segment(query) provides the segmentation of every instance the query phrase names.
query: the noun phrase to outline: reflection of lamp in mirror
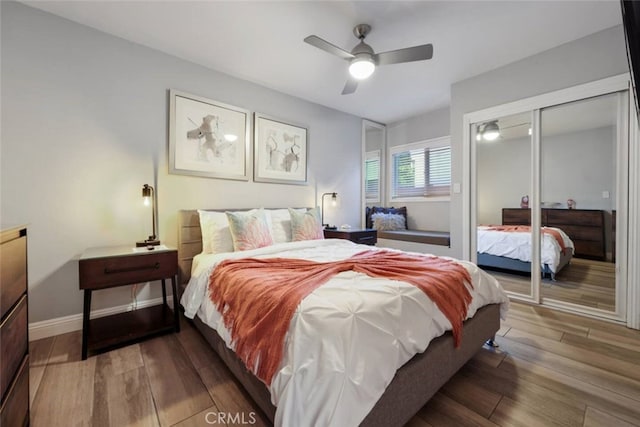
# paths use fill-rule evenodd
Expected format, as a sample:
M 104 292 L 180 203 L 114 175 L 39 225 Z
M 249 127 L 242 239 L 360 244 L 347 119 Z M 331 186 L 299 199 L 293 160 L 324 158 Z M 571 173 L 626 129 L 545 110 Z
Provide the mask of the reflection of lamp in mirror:
M 332 227 L 327 224 L 324 223 L 324 204 L 325 196 L 331 195 L 331 205 L 335 207 L 337 203 L 337 193 L 335 192 L 331 192 L 329 193 L 323 193 L 322 198 L 322 207 L 321 216 L 322 226 L 326 229 L 336 229 L 336 226 Z
M 136 242 L 136 246 L 139 247 L 149 246 L 151 247 L 155 246 L 160 245 L 160 241 L 157 239 L 156 232 L 156 216 L 155 211 L 156 207 L 155 192 L 152 186 L 144 184 L 142 191 L 143 202 L 145 206 L 151 206 L 152 216 L 152 234 L 145 240 Z

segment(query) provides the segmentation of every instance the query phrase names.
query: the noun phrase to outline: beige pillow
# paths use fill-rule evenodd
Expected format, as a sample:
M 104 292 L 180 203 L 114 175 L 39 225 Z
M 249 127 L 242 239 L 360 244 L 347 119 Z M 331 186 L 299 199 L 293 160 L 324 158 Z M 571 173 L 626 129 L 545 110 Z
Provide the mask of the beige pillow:
M 307 210 L 306 212 L 299 212 L 290 208 L 289 211 L 291 218 L 292 241 L 313 240 L 324 239 L 324 236 L 319 207 L 318 207 Z
M 224 252 L 233 252 L 234 248 L 228 220 L 225 212 L 215 212 L 202 210 L 198 210 L 202 237 L 203 253 L 212 254 Z

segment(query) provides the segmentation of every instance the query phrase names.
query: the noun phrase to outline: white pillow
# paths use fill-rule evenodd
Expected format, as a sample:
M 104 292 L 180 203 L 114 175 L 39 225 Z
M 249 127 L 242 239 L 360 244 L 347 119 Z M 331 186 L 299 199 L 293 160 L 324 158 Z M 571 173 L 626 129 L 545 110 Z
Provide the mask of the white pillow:
M 371 217 L 373 224 L 373 228 L 377 230 L 383 231 L 404 230 L 406 229 L 405 222 L 405 218 L 403 215 L 387 213 L 374 213 Z
M 224 252 L 233 252 L 234 248 L 228 220 L 225 212 L 218 212 L 198 210 L 199 215 L 202 238 L 203 253 L 212 254 Z
M 305 212 L 299 212 L 290 208 L 289 210 L 291 218 L 292 241 L 324 239 L 323 228 L 321 222 L 320 208 L 316 207 Z
M 273 241 L 270 228 L 264 209 L 260 208 L 245 212 L 226 212 L 227 217 L 233 242 L 233 247 L 235 251 L 241 251 L 260 248 L 272 245 Z
M 271 231 L 274 243 L 283 243 L 292 241 L 291 220 L 291 216 L 288 209 L 273 209 L 271 210 L 265 210 L 268 222 L 270 219 Z M 296 211 L 304 213 L 307 209 L 293 209 Z

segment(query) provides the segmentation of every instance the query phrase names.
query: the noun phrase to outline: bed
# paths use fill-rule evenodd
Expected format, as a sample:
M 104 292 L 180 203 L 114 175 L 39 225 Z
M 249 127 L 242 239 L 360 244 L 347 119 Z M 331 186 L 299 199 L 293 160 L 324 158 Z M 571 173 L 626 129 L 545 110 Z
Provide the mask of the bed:
M 531 273 L 531 231 L 528 225 L 507 225 L 503 226 L 478 226 L 477 239 L 477 264 L 482 267 L 488 267 L 527 273 Z M 543 278 L 548 274 L 553 281 L 556 274 L 569 264 L 573 256 L 574 244 L 564 231 L 558 228 L 550 227 L 543 227 L 541 237 L 541 271 Z
M 337 292 L 366 293 L 377 279 L 365 278 L 354 272 L 341 273 L 303 300 L 292 321 L 287 337 L 285 355 L 280 369 L 269 386 L 259 379 L 234 352 L 229 333 L 215 308 L 203 294 L 209 275 L 217 263 L 226 258 L 255 257 L 295 257 L 327 260 L 372 248 L 343 240 L 331 239 L 313 242 L 281 242 L 265 248 L 249 250 L 244 254 L 201 254 L 203 245 L 198 211 L 190 210 L 179 213 L 179 250 L 180 284 L 187 284 L 181 299 L 187 317 L 192 317 L 194 324 L 223 360 L 269 419 L 277 425 L 326 425 L 403 426 L 437 391 L 451 376 L 475 354 L 486 341 L 493 338 L 500 325 L 500 316 L 505 314 L 508 304 L 507 296 L 494 279 L 468 262 L 464 267 L 472 272 L 478 293 L 469 307 L 470 318 L 464 321 L 462 328 L 463 338 L 459 347 L 454 347 L 454 336 L 445 330 L 446 319 L 436 310 L 430 324 L 415 326 L 420 333 L 415 335 L 410 324 L 401 324 L 402 333 L 390 335 L 391 341 L 402 343 L 394 347 L 396 353 L 367 367 L 362 360 L 370 354 L 378 354 L 378 349 L 386 339 L 384 333 L 381 339 L 371 331 L 373 339 L 365 340 L 366 345 L 348 336 L 348 348 L 349 358 L 339 362 L 323 353 L 312 353 L 332 346 L 332 336 L 338 336 L 340 315 L 328 315 L 318 324 L 331 332 L 324 334 L 308 335 L 298 342 L 304 328 L 300 326 L 310 313 L 327 309 L 327 304 L 312 305 L 323 299 L 319 294 Z M 326 369 L 309 367 L 316 360 L 358 365 L 341 381 L 349 383 L 337 392 L 331 388 L 331 380 L 307 378 L 301 372 Z M 418 306 L 432 303 L 423 295 Z M 420 337 L 423 329 L 434 337 Z M 399 287 L 404 292 L 415 294 L 415 290 Z M 375 317 L 384 317 L 385 309 L 381 309 Z M 401 311 L 411 314 L 408 306 Z

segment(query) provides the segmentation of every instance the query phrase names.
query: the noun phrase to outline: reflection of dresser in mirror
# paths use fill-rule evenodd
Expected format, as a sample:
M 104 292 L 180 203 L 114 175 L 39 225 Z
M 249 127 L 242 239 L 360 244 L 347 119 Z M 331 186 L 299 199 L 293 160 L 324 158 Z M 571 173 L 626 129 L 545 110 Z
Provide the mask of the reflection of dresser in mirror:
M 575 248 L 574 257 L 602 260 L 606 260 L 605 230 L 605 218 L 603 210 L 572 209 L 543 209 L 541 211 L 541 222 L 542 226 L 554 227 L 562 229 L 574 243 Z M 514 208 L 502 208 L 502 225 L 530 225 L 530 209 Z M 615 225 L 613 225 L 613 236 L 615 236 Z M 615 224 L 615 211 L 612 223 Z M 613 244 L 615 248 L 615 239 Z
M 616 210 L 612 210 L 611 236 L 612 244 L 611 248 L 612 254 L 612 262 L 615 263 L 616 261 Z

